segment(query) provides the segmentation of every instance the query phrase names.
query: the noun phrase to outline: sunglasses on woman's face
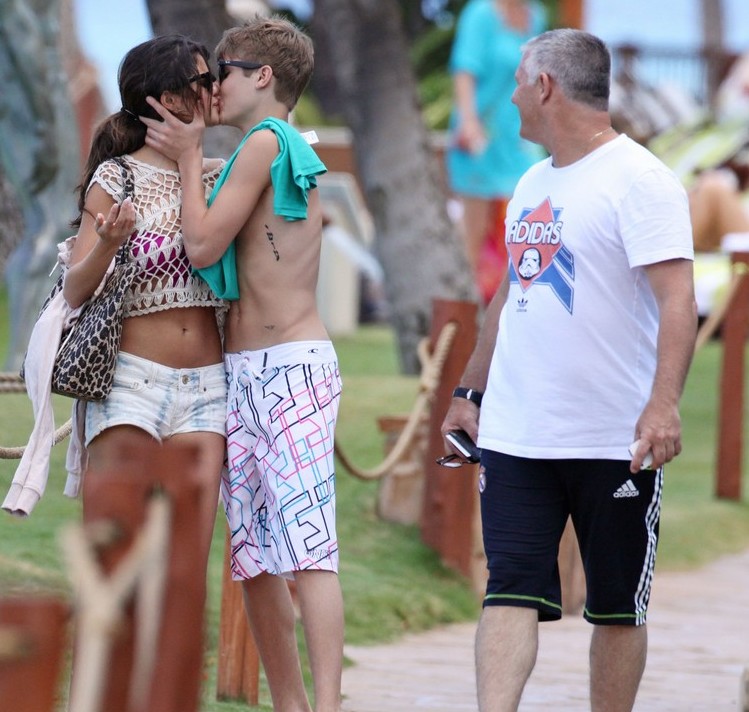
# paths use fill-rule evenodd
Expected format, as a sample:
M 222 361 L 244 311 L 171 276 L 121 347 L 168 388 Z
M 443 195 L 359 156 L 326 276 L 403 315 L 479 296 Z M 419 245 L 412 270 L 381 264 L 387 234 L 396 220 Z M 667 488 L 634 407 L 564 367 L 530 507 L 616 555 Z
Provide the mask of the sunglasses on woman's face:
M 232 66 L 248 70 L 260 69 L 264 65 L 260 63 L 238 60 L 226 60 L 220 59 L 218 62 L 218 82 L 222 84 L 228 75 L 227 67 Z
M 216 82 L 216 76 L 212 72 L 208 71 L 203 73 L 195 75 L 189 79 L 189 83 L 196 82 L 209 92 L 212 91 L 213 84 Z

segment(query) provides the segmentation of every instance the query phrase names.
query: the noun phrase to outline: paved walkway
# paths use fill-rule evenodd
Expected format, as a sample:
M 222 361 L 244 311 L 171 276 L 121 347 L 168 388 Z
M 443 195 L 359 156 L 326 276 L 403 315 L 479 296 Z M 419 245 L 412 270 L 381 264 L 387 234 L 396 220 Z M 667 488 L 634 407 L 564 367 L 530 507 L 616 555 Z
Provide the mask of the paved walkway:
M 740 712 L 742 670 L 749 665 L 749 551 L 723 558 L 697 571 L 682 573 L 656 572 L 648 617 L 649 643 L 648 663 L 635 706 L 636 712 Z M 404 638 L 396 644 L 370 647 L 347 646 L 345 653 L 355 664 L 343 670 L 344 708 L 345 712 L 456 712 L 477 710 L 474 682 L 473 643 L 475 624 L 459 624 Z M 520 705 L 520 712 L 584 712 L 589 709 L 587 699 L 587 653 L 591 626 L 577 616 L 541 626 L 539 658 Z

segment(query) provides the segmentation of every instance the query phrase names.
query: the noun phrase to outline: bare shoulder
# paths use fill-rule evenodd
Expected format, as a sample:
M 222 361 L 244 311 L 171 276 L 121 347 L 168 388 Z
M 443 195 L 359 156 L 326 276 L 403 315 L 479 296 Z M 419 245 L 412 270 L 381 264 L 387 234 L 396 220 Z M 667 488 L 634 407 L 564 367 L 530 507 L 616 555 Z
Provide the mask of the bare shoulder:
M 279 151 L 278 139 L 273 131 L 269 129 L 260 129 L 248 137 L 243 146 L 240 152 L 240 157 L 246 156 L 252 154 L 253 160 L 257 157 L 266 157 L 271 156 L 275 157 Z
M 84 211 L 94 215 L 98 212 L 106 212 L 115 202 L 114 197 L 108 192 L 97 182 L 92 182 L 87 191 L 84 206 Z
M 269 128 L 263 128 L 256 131 L 249 137 L 248 142 L 252 142 L 258 146 L 265 146 L 278 148 L 278 140 L 274 131 Z
M 236 158 L 232 170 L 232 175 L 236 174 L 235 180 L 262 180 L 266 182 L 270 180 L 269 169 L 279 152 L 278 143 L 275 134 L 269 130 L 261 130 L 252 134 L 244 143 Z

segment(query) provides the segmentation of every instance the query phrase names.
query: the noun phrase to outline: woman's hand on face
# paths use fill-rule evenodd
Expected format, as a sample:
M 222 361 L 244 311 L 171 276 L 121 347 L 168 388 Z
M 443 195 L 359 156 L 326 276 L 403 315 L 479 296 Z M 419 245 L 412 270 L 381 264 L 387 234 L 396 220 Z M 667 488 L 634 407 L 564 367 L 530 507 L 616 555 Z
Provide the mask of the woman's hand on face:
M 95 220 L 95 230 L 100 239 L 109 246 L 119 246 L 134 232 L 136 220 L 136 212 L 130 196 L 120 204 L 113 204 L 106 218 L 102 213 L 98 213 Z
M 171 159 L 178 162 L 180 157 L 186 152 L 193 150 L 202 150 L 202 139 L 205 128 L 204 116 L 200 110 L 196 110 L 191 122 L 185 123 L 152 97 L 147 97 L 146 100 L 160 116 L 162 121 L 141 116 L 140 120 L 147 126 L 146 144 Z

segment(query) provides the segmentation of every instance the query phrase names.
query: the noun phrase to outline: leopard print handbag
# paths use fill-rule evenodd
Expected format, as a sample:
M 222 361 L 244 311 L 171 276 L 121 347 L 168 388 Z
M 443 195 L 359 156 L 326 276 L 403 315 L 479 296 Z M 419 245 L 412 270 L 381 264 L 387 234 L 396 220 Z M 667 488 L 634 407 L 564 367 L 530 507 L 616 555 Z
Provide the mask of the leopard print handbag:
M 124 310 L 124 298 L 138 270 L 138 265 L 128 261 L 129 249 L 129 239 L 120 248 L 115 259 L 115 266 L 99 295 L 87 304 L 73 324 L 62 334 L 53 369 L 51 387 L 52 392 L 82 400 L 97 401 L 105 399 L 111 392 L 121 335 Z M 123 198 L 133 195 L 133 182 L 131 172 L 123 159 L 115 159 L 122 168 L 125 188 Z M 61 289 L 61 279 L 55 287 Z
M 82 400 L 96 401 L 105 399 L 111 392 L 122 329 L 124 297 L 138 269 L 137 264 L 118 262 L 99 296 L 87 305 L 68 332 L 63 334 L 53 368 L 51 386 L 52 392 Z

